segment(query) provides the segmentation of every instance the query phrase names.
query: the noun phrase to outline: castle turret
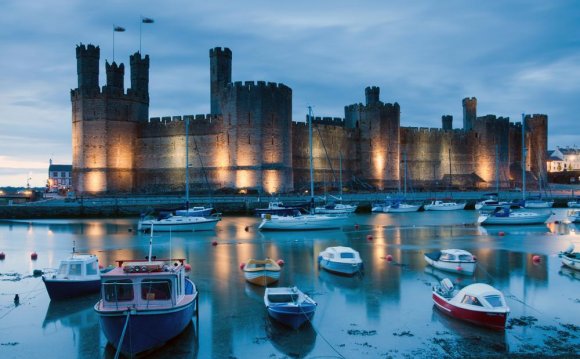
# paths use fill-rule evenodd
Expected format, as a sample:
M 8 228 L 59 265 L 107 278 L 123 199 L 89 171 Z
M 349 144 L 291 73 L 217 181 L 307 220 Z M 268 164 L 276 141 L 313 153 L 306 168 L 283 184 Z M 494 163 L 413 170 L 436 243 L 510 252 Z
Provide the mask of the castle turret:
M 84 94 L 95 93 L 99 91 L 99 68 L 100 48 L 90 44 L 86 46 L 81 44 L 76 47 L 76 49 L 78 84 L 79 91 Z
M 106 89 L 108 93 L 117 95 L 118 96 L 124 94 L 124 64 L 117 65 L 114 61 L 111 65 L 107 61 L 105 65 L 106 69 L 106 73 L 107 81 Z
M 138 97 L 142 97 L 146 98 L 146 102 L 149 103 L 149 95 L 148 91 L 149 79 L 149 56 L 147 55 L 143 58 L 141 58 L 141 54 L 138 52 L 130 56 L 131 78 L 131 92 Z
M 462 100 L 463 110 L 463 126 L 464 130 L 468 131 L 473 129 L 474 124 L 477 117 L 477 99 L 474 97 L 470 98 L 465 98 Z
M 452 130 L 453 126 L 452 127 L 453 120 L 453 116 L 449 115 L 443 115 L 442 118 L 442 129 L 445 130 Z
M 366 87 L 365 90 L 366 105 L 369 106 L 375 105 L 379 103 L 380 88 L 375 86 L 371 87 Z
M 209 51 L 210 59 L 210 92 L 211 114 L 221 114 L 222 112 L 223 91 L 227 84 L 231 83 L 232 69 L 232 51 L 228 48 L 223 48 L 217 47 Z

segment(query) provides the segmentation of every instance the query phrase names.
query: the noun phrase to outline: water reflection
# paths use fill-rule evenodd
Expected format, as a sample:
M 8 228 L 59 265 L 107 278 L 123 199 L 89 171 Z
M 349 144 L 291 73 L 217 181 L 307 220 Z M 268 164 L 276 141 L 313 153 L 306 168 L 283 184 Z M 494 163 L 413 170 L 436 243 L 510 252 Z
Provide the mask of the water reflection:
M 562 266 L 558 272 L 559 275 L 567 278 L 571 280 L 569 281 L 579 281 L 580 279 L 580 271 L 572 269 L 566 266 L 562 265 Z
M 303 326 L 296 330 L 285 326 L 277 322 L 268 316 L 265 326 L 266 333 L 273 346 L 282 353 L 292 358 L 304 358 L 311 352 L 315 345 L 316 341 L 316 332 L 310 323 L 308 322 Z
M 478 230 L 481 235 L 500 235 L 500 231 L 503 235 L 522 235 L 535 234 L 550 233 L 551 229 L 545 224 L 539 224 L 537 225 L 512 225 L 490 226 L 477 226 Z

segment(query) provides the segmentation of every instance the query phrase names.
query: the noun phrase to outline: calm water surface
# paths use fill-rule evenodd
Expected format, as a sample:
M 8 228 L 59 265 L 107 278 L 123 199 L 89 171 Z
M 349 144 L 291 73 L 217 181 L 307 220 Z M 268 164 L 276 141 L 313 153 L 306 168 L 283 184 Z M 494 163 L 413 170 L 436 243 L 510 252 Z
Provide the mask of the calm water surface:
M 562 268 L 557 253 L 573 242 L 580 251 L 580 237 L 574 224 L 561 223 L 567 210 L 555 209 L 549 225 L 482 228 L 474 224 L 478 215 L 474 211 L 357 215 L 341 230 L 309 232 L 261 232 L 257 230 L 258 219 L 250 217 L 225 217 L 214 232 L 159 234 L 154 235 L 154 254 L 160 257 L 185 257 L 192 266 L 191 276 L 200 291 L 199 327 L 192 325 L 182 335 L 150 356 L 158 358 L 282 358 L 286 357 L 347 358 L 431 357 L 472 355 L 503 356 L 510 354 L 554 354 L 579 355 L 580 339 L 580 272 Z M 148 251 L 149 235 L 135 232 L 136 219 L 112 220 L 42 220 L 0 223 L 0 250 L 7 255 L 0 263 L 0 358 L 113 358 L 114 350 L 102 335 L 93 307 L 99 295 L 61 302 L 51 302 L 40 277 L 32 277 L 33 269 L 57 268 L 60 259 L 70 255 L 74 240 L 78 252 L 97 254 L 102 265 L 108 265 L 119 259 L 144 258 Z M 433 309 L 430 286 L 446 276 L 459 286 L 485 281 L 503 292 L 511 309 L 509 329 L 498 333 L 453 320 Z M 287 329 L 269 320 L 263 301 L 263 288 L 246 283 L 239 266 L 249 258 L 267 257 L 285 260 L 279 286 L 296 285 L 320 303 L 312 323 L 298 330 Z M 479 265 L 473 277 L 446 274 L 426 266 L 423 257 L 424 252 L 444 248 L 462 248 L 478 256 Z M 342 277 L 318 270 L 316 259 L 320 251 L 335 245 L 349 246 L 359 251 L 365 265 L 364 276 Z M 29 259 L 32 251 L 39 253 L 36 262 Z M 20 305 L 14 306 L 14 294 L 20 295 Z M 540 255 L 541 262 L 533 263 L 532 255 Z M 392 263 L 385 260 L 386 255 L 394 257 Z

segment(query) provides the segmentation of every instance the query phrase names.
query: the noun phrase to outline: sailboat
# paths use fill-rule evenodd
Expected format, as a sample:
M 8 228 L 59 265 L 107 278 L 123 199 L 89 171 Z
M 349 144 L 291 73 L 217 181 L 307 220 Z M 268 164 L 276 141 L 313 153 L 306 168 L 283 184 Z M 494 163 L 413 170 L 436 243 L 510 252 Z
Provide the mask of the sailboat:
M 349 204 L 337 203 L 331 203 L 323 206 L 319 206 L 315 207 L 315 214 L 350 214 L 355 212 L 358 206 Z M 340 195 L 339 200 L 342 201 L 343 190 L 342 179 L 342 155 L 339 151 L 340 167 L 340 178 L 339 176 Z
M 495 181 L 496 183 L 495 188 L 495 192 L 491 193 L 487 193 L 483 195 L 481 199 L 475 203 L 475 209 L 481 211 L 492 211 L 499 207 L 515 205 L 509 202 L 499 200 L 499 162 L 498 147 L 496 144 L 495 148 L 496 168 L 496 176 Z
M 153 218 L 141 217 L 138 223 L 138 230 L 151 230 L 154 225 L 158 232 L 180 231 L 195 231 L 214 230 L 217 224 L 221 219 L 219 214 L 211 216 L 209 215 L 214 208 L 197 207 L 189 208 L 189 122 L 189 118 L 186 118 L 186 137 L 185 172 L 186 210 L 176 211 L 176 215 L 170 215 L 165 217 Z
M 293 216 L 286 216 L 266 214 L 258 228 L 261 230 L 305 230 L 336 229 L 341 228 L 348 218 L 345 214 L 332 215 L 322 214 L 308 214 L 304 215 L 298 212 Z M 308 117 L 309 133 L 310 157 L 310 178 L 311 212 L 314 202 L 314 187 L 313 164 L 312 128 L 312 110 L 309 105 L 309 113 Z
M 407 165 L 406 152 L 404 155 L 405 168 L 404 166 L 404 187 L 403 198 L 390 201 L 390 202 L 383 207 L 383 212 L 390 213 L 396 213 L 415 212 L 419 210 L 421 206 L 417 204 L 413 204 L 406 202 L 407 190 Z M 400 189 L 400 178 L 399 180 L 399 191 Z
M 466 202 L 460 202 L 460 203 L 449 200 L 433 200 L 430 204 L 426 204 L 424 207 L 425 210 L 442 211 L 458 210 L 462 210 L 466 207 Z M 450 176 L 449 181 L 449 187 L 451 187 L 451 149 L 449 149 L 449 172 Z

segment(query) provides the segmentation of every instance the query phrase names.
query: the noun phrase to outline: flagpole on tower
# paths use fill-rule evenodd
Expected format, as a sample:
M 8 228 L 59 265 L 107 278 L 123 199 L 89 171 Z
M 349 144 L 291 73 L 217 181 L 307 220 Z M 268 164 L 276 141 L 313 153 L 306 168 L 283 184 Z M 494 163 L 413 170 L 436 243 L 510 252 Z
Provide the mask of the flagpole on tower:
M 113 28 L 113 63 L 115 60 L 115 32 L 125 32 L 125 28 L 122 28 L 124 27 L 114 25 Z
M 140 27 L 140 34 L 139 38 L 140 42 L 139 52 L 141 55 L 142 41 L 142 25 L 143 23 L 147 24 L 151 24 L 155 21 L 151 18 L 141 16 Z

